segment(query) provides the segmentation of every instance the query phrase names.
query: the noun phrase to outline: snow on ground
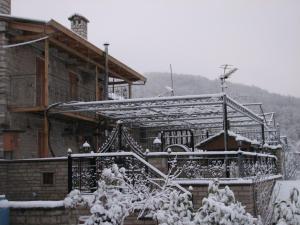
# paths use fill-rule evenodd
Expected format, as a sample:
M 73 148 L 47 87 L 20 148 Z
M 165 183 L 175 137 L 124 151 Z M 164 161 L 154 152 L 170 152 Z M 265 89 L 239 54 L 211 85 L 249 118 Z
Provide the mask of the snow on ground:
M 64 207 L 64 201 L 11 201 L 3 200 L 1 201 L 0 202 L 0 208 L 51 208 Z
M 300 190 L 300 179 L 296 180 L 281 180 L 277 181 L 274 189 L 275 191 L 278 190 L 278 192 L 277 201 L 286 200 L 288 200 L 290 195 L 290 193 L 293 188 L 298 188 L 296 189 Z

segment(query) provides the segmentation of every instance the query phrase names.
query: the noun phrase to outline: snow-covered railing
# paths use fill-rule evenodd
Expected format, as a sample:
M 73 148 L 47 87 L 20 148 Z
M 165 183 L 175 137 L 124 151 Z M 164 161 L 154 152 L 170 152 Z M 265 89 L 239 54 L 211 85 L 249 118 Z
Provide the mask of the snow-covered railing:
M 240 151 L 207 151 L 205 152 L 148 152 L 147 157 L 152 159 L 160 159 L 165 158 L 167 162 L 166 168 L 175 168 L 181 171 L 179 178 L 193 179 L 202 178 L 239 178 L 252 177 L 258 175 L 273 175 L 277 174 L 277 157 L 271 154 Z
M 80 191 L 89 193 L 95 191 L 97 188 L 97 182 L 100 178 L 102 171 L 106 168 L 110 168 L 113 164 L 117 164 L 120 167 L 124 167 L 128 175 L 133 181 L 136 180 L 143 179 L 145 180 L 150 179 L 158 181 L 167 179 L 167 176 L 158 169 L 149 163 L 141 157 L 135 153 L 131 152 L 109 152 L 105 153 L 97 153 L 75 154 L 70 154 L 68 157 L 68 190 L 78 189 Z M 176 183 L 173 184 L 180 190 L 184 192 L 188 192 L 188 191 Z M 149 181 L 149 185 L 153 185 L 150 180 Z

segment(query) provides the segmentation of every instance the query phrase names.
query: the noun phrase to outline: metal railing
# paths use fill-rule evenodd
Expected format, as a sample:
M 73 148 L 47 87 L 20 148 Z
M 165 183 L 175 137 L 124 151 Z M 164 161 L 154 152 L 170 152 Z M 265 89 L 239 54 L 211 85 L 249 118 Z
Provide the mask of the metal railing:
M 106 168 L 111 168 L 112 164 L 116 164 L 120 167 L 125 167 L 127 176 L 135 183 L 142 181 L 146 181 L 150 178 L 159 181 L 167 176 L 148 162 L 154 159 L 160 160 L 160 166 L 165 162 L 166 171 L 171 170 L 180 172 L 177 176 L 178 179 L 228 178 L 252 178 L 261 175 L 274 175 L 278 174 L 277 159 L 275 155 L 237 151 L 230 151 L 226 152 L 216 151 L 214 152 L 176 152 L 172 153 L 152 152 L 145 154 L 145 159 L 132 152 L 93 153 L 89 154 L 72 154 L 68 156 L 68 190 L 78 189 L 83 192 L 91 193 L 97 189 L 97 182 L 101 177 L 102 171 Z M 178 188 L 183 188 L 179 186 Z
M 167 158 L 167 165 L 168 169 L 172 168 L 178 171 L 181 171 L 178 178 L 194 179 L 203 178 L 241 178 L 254 177 L 258 175 L 276 175 L 278 172 L 277 157 L 270 154 L 266 154 L 249 152 L 239 151 L 210 151 L 206 152 L 182 152 L 166 153 L 156 152 L 148 153 L 148 157 L 160 159 Z
M 113 99 L 119 100 L 124 99 L 128 99 L 130 98 L 129 93 L 129 88 L 128 84 L 121 84 L 117 85 L 109 85 L 108 89 L 109 97 Z
M 166 175 L 136 154 L 131 152 L 114 152 L 112 153 L 102 153 L 80 154 L 70 154 L 68 157 L 68 189 L 69 193 L 72 190 L 77 189 L 83 192 L 89 193 L 94 192 L 97 188 L 97 183 L 101 176 L 102 171 L 106 168 L 111 168 L 112 164 L 117 164 L 121 168 L 125 168 L 126 174 L 131 181 L 134 186 L 134 184 L 138 185 L 142 181 L 147 183 L 147 186 L 151 188 L 153 184 L 149 179 L 150 177 L 152 181 L 160 182 L 164 179 L 166 179 Z M 186 190 L 179 185 L 175 183 L 173 184 L 180 190 L 186 192 Z M 152 188 L 157 188 L 156 186 Z

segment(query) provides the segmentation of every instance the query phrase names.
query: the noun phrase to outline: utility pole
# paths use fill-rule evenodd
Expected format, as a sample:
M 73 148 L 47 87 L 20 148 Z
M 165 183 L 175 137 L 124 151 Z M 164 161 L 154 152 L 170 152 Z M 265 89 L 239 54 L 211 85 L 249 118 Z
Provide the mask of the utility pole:
M 103 98 L 104 100 L 108 100 L 109 96 L 108 95 L 108 87 L 109 75 L 108 60 L 109 56 L 108 53 L 108 49 L 109 43 L 104 43 L 105 51 L 105 66 L 104 64 L 105 68 L 105 72 L 103 82 Z

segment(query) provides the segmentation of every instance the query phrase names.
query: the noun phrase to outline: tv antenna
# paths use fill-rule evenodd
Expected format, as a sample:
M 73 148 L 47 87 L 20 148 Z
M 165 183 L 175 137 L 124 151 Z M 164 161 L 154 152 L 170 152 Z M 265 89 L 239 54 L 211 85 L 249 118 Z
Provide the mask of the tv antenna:
M 225 84 L 226 80 L 234 73 L 239 69 L 237 68 L 232 68 L 233 65 L 225 64 L 223 65 L 222 65 L 219 67 L 223 69 L 223 74 L 219 77 L 221 81 L 221 88 L 222 92 L 225 92 L 225 88 L 227 88 Z
M 174 86 L 173 75 L 172 66 L 170 63 L 170 69 L 171 83 L 171 87 L 172 91 L 171 92 L 171 96 L 174 96 Z

